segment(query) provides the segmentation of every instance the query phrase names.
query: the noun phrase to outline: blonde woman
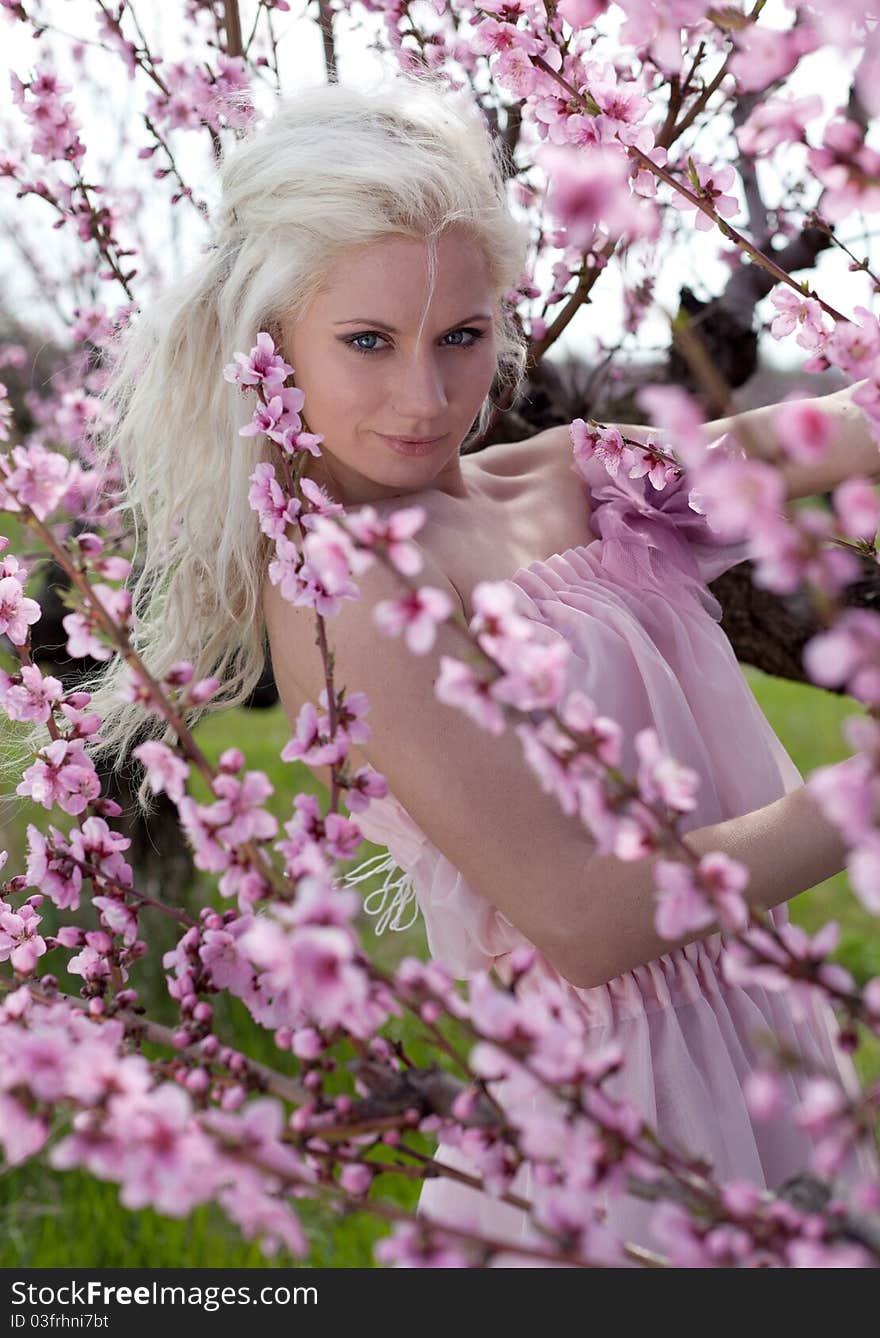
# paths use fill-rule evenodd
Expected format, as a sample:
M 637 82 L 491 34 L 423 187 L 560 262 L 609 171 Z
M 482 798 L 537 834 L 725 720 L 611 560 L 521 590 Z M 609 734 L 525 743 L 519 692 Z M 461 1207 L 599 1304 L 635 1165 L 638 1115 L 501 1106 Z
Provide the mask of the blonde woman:
M 520 382 L 526 356 L 504 300 L 524 274 L 528 229 L 508 211 L 502 161 L 476 106 L 430 81 L 402 78 L 371 94 L 336 85 L 300 92 L 242 141 L 223 167 L 217 247 L 135 324 L 121 348 L 107 394 L 117 418 L 106 445 L 117 452 L 140 541 L 138 647 L 156 674 L 181 658 L 225 680 L 225 703 L 244 701 L 260 674 L 267 637 L 278 687 L 289 723 L 325 686 L 311 609 L 284 601 L 266 573 L 272 547 L 248 502 L 249 475 L 277 449 L 264 437 L 240 437 L 252 407 L 222 376 L 234 350 L 249 350 L 258 331 L 270 331 L 305 396 L 304 425 L 324 439 L 307 473 L 345 508 L 423 506 L 421 582 L 443 590 L 468 617 L 478 581 L 506 581 L 522 614 L 571 646 L 572 681 L 625 728 L 624 772 L 635 774 L 634 734 L 652 724 L 664 748 L 701 776 L 697 807 L 680 826 L 698 852 L 723 851 L 750 870 L 749 901 L 785 923 L 788 901 L 841 868 L 845 851 L 758 707 L 718 623 L 719 607 L 705 585 L 744 556 L 743 545 L 720 544 L 677 485 L 660 492 L 590 460 L 588 482 L 574 472 L 566 428 L 467 455 L 466 448 L 486 422 L 492 396 Z M 810 1139 L 790 1122 L 760 1124 L 751 1117 L 743 1092 L 765 1028 L 857 1090 L 852 1064 L 837 1048 L 834 1014 L 816 1003 L 800 1018 L 785 995 L 727 984 L 722 971 L 725 945 L 717 924 L 672 943 L 655 932 L 653 859 L 625 863 L 599 854 L 588 830 L 541 790 L 512 730 L 492 736 L 434 695 L 440 656 L 462 653 L 455 630 L 442 624 L 432 652 L 420 657 L 378 631 L 371 615 L 376 601 L 401 594 L 394 576 L 379 561 L 360 579 L 362 594 L 328 623 L 337 683 L 369 694 L 372 738 L 350 755 L 385 775 L 391 792 L 358 817 L 366 836 L 389 850 L 380 916 L 397 929 L 422 910 L 432 953 L 458 977 L 487 966 L 506 981 L 511 951 L 526 943 L 539 949 L 526 986 L 536 992 L 557 981 L 584 1013 L 591 1048 L 620 1039 L 626 1062 L 608 1090 L 630 1099 L 670 1144 L 713 1161 L 718 1175 L 775 1187 L 809 1163 Z M 527 1234 L 523 1212 L 440 1176 L 425 1182 L 419 1211 L 440 1218 L 467 1213 L 513 1246 Z M 824 401 L 844 427 L 826 470 L 851 474 L 876 459 L 857 411 L 839 395 Z M 94 701 L 105 719 L 106 750 L 120 753 L 143 721 L 137 709 L 113 698 L 115 666 Z M 610 1205 L 609 1226 L 650 1247 L 649 1205 L 629 1196 Z M 792 467 L 786 476 L 792 495 L 820 490 L 818 478 Z M 467 1160 L 441 1140 L 437 1160 L 467 1168 Z M 752 431 L 767 434 L 764 413 L 748 414 Z M 523 1171 L 513 1189 L 541 1196 Z M 708 423 L 707 442 L 736 423 Z M 787 1101 L 796 1100 L 800 1079 L 786 1076 Z M 870 1168 L 864 1158 L 846 1168 L 851 1178 Z

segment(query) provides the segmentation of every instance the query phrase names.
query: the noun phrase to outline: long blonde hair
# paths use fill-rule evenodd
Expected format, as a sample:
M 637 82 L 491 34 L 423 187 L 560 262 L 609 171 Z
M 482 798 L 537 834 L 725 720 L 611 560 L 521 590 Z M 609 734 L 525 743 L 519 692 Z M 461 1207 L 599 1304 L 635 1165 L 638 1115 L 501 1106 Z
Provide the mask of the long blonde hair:
M 528 246 L 529 226 L 513 217 L 505 197 L 505 154 L 469 93 L 454 93 L 437 77 L 400 75 L 372 92 L 328 83 L 279 100 L 274 115 L 242 138 L 220 168 L 221 194 L 213 249 L 134 320 L 110 349 L 110 375 L 102 393 L 113 419 L 97 444 L 100 463 L 115 462 L 124 488 L 116 509 L 135 532 L 132 644 L 157 679 L 181 659 L 191 661 L 197 678 L 215 674 L 223 686 L 207 706 L 189 713 L 189 726 L 205 711 L 238 705 L 249 697 L 264 668 L 267 640 L 260 595 L 272 547 L 248 501 L 249 478 L 259 461 L 271 459 L 266 438 L 239 436 L 254 407 L 221 373 L 235 351 L 249 351 L 260 329 L 277 335 L 281 314 L 296 317 L 318 292 L 344 251 L 395 234 L 431 242 L 449 225 L 464 227 L 485 255 L 496 302 L 497 390 L 519 387 L 525 370 L 526 346 L 503 299 L 522 279 Z M 152 733 L 175 738 L 162 719 L 119 697 L 125 661 L 116 656 L 81 685 L 93 693 L 92 706 L 102 717 L 101 742 L 87 744 L 91 756 L 121 768 L 133 744 Z M 487 397 L 466 441 L 484 430 L 492 405 Z M 151 806 L 145 781 L 137 798 L 145 812 Z

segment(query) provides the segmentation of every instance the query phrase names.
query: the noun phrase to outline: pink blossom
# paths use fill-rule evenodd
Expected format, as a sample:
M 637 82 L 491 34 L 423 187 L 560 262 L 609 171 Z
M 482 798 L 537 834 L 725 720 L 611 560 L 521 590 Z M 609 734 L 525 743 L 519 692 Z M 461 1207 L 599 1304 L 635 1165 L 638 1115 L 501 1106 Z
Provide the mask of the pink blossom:
M 300 481 L 300 487 L 310 504 L 309 509 L 302 511 L 302 523 L 305 529 L 311 528 L 313 513 L 326 517 L 341 516 L 345 514 L 345 508 L 340 503 L 333 501 L 320 486 L 307 476 L 301 476 Z
M 202 120 L 209 124 L 209 110 L 213 99 L 211 83 L 205 70 L 182 61 L 173 63 L 165 73 L 165 78 L 171 80 L 169 93 L 151 91 L 147 98 L 148 114 L 152 120 L 167 130 L 198 127 Z
M 471 1266 L 472 1261 L 458 1241 L 433 1228 L 429 1237 L 416 1224 L 403 1222 L 394 1227 L 389 1235 L 378 1241 L 374 1248 L 376 1260 L 383 1265 L 412 1268 L 466 1268 Z
M 105 953 L 90 945 L 83 947 L 80 953 L 69 959 L 67 968 L 70 973 L 82 976 L 83 980 L 88 983 L 98 983 L 110 977 L 111 965 Z M 123 978 L 125 978 L 125 972 L 122 968 Z
M 144 765 L 153 794 L 164 791 L 176 804 L 184 795 L 190 771 L 189 763 L 177 755 L 165 744 L 156 740 L 148 740 L 132 749 L 133 756 Z
M 356 1196 L 365 1196 L 374 1178 L 374 1172 L 366 1165 L 362 1163 L 343 1165 L 339 1178 L 340 1185 L 349 1193 Z
M 700 858 L 697 871 L 700 886 L 707 894 L 716 910 L 722 927 L 736 930 L 744 928 L 749 918 L 748 905 L 741 894 L 749 882 L 749 873 L 747 867 L 720 851 L 706 853 Z
M 101 924 L 114 934 L 121 936 L 126 946 L 130 946 L 137 941 L 139 929 L 136 909 L 129 905 L 118 895 L 94 895 L 91 902 L 99 912 Z
M 49 1123 L 47 1119 L 33 1116 L 22 1102 L 5 1092 L 0 1092 L 0 1143 L 4 1147 L 5 1161 L 10 1165 L 19 1165 L 41 1150 L 49 1137 Z
M 606 799 L 599 807 L 593 797 L 593 809 L 599 808 L 599 827 L 595 822 L 595 817 L 589 815 L 586 819 L 603 852 L 607 849 L 605 843 L 610 835 L 612 852 L 621 860 L 632 861 L 643 858 L 659 849 L 657 837 L 660 829 L 659 822 L 643 807 L 632 802 L 625 813 L 619 815 L 611 812 Z M 595 783 L 591 788 L 594 794 L 601 792 L 601 786 Z M 582 797 L 582 808 L 586 806 Z
M 744 1095 L 751 1115 L 760 1122 L 770 1122 L 781 1114 L 784 1107 L 784 1091 L 780 1076 L 776 1073 L 768 1070 L 755 1069 L 747 1075 L 743 1084 Z
M 630 164 L 630 171 L 632 179 L 632 190 L 638 195 L 655 200 L 657 195 L 657 176 L 648 168 L 644 167 L 639 159 L 633 158 Z M 658 167 L 667 167 L 668 151 L 661 144 L 646 148 L 640 145 L 646 156 Z
M 68 1094 L 68 1071 L 70 1056 L 70 1041 L 63 1028 L 36 1024 L 22 1034 L 13 1054 L 4 1055 L 5 1078 L 10 1087 L 25 1085 L 39 1101 L 54 1102 Z
M 473 667 L 447 655 L 440 655 L 439 674 L 434 685 L 434 691 L 438 700 L 461 709 L 482 728 L 496 736 L 502 734 L 505 728 L 503 711 L 492 698 L 490 683 L 480 677 Z
M 642 125 L 652 105 L 635 82 L 625 82 L 609 71 L 605 77 L 599 75 L 590 82 L 590 94 L 601 109 L 602 116 L 610 121 L 626 125 Z
M 139 1096 L 115 1096 L 110 1099 L 110 1128 L 119 1127 L 122 1157 L 115 1176 L 123 1182 L 119 1200 L 130 1210 L 150 1205 L 169 1216 L 184 1216 L 212 1194 L 214 1186 L 226 1178 L 222 1159 L 218 1159 L 215 1146 L 198 1128 L 193 1120 L 191 1099 L 178 1085 L 164 1083 Z
M 28 85 L 16 79 L 17 91 L 14 84 L 14 97 L 30 123 L 33 133 L 31 146 L 33 153 L 50 161 L 56 160 L 76 162 L 84 156 L 85 148 L 78 136 L 79 127 L 76 121 L 73 104 L 61 101 L 61 94 L 70 91 L 70 86 L 62 83 L 48 65 L 43 64 Z
M 696 792 L 700 782 L 698 774 L 692 769 L 681 764 L 662 750 L 656 730 L 652 726 L 637 732 L 634 740 L 639 762 L 637 777 L 641 796 L 648 803 L 661 802 L 676 812 L 682 813 L 692 811 L 696 806 Z
M 224 819 L 214 806 L 205 806 L 198 804 L 188 795 L 183 795 L 177 803 L 182 826 L 193 848 L 196 867 L 211 872 L 223 872 L 231 865 L 231 855 L 216 838 L 216 829 Z
M 357 743 L 367 743 L 372 737 L 372 730 L 364 718 L 370 709 L 370 703 L 366 694 L 359 691 L 345 693 L 342 699 L 337 699 L 336 706 L 337 729 L 343 730 L 350 741 Z M 319 701 L 322 711 L 318 723 L 321 730 L 329 735 L 330 721 L 328 709 L 328 696 L 326 687 L 321 690 Z
M 59 700 L 63 693 L 63 686 L 60 680 L 49 675 L 43 676 L 37 665 L 22 665 L 20 673 L 21 684 L 13 683 L 4 690 L 0 687 L 0 697 L 4 708 L 11 719 L 19 721 L 39 721 L 45 723 L 51 716 L 51 702 Z
M 290 844 L 282 842 L 278 845 L 290 859 L 300 854 L 303 849 L 315 854 L 318 841 L 322 842 L 328 856 L 332 858 L 351 858 L 361 841 L 361 834 L 357 824 L 341 815 L 331 813 L 323 818 L 315 795 L 300 794 L 294 798 L 296 817 L 285 824 L 285 830 L 292 839 Z M 309 869 L 300 859 L 297 863 L 297 873 L 313 872 L 320 877 L 326 871 L 323 859 L 316 858 Z
M 643 448 L 634 454 L 635 458 L 627 473 L 630 478 L 639 478 L 647 476 L 653 487 L 659 491 L 665 489 L 668 484 L 674 482 L 680 473 L 675 464 L 666 460 L 655 442 L 649 438 L 644 444 Z
M 234 362 L 227 365 L 224 369 L 224 377 L 227 381 L 245 386 L 254 386 L 263 385 L 270 391 L 282 385 L 284 381 L 294 370 L 276 351 L 274 341 L 268 333 L 260 332 L 257 336 L 257 341 L 249 355 L 234 353 Z
M 526 98 L 540 85 L 542 74 L 530 59 L 530 53 L 539 50 L 540 46 L 531 35 L 522 30 L 512 28 L 512 37 L 517 45 L 501 48 L 492 63 L 493 76 L 499 87 L 504 88 L 518 98 Z
M 803 348 L 816 349 L 831 331 L 817 299 L 796 292 L 787 285 L 780 283 L 770 292 L 770 302 L 779 314 L 772 321 L 770 327 L 771 336 L 779 340 L 800 326 L 796 341 Z
M 62 443 L 72 447 L 79 447 L 85 439 L 95 436 L 100 430 L 108 426 L 113 419 L 109 407 L 96 397 L 79 388 L 62 393 L 55 415 L 55 433 Z
M 709 164 L 693 160 L 699 183 L 699 189 L 688 179 L 684 183 L 692 194 L 708 202 L 719 216 L 726 218 L 734 216 L 739 212 L 739 205 L 735 196 L 724 193 L 736 183 L 736 173 L 730 165 L 716 168 Z M 681 210 L 696 210 L 695 227 L 702 231 L 711 231 L 715 226 L 715 219 L 701 209 L 690 199 L 678 191 L 674 191 L 670 202 L 674 208 Z
M 410 591 L 398 599 L 377 601 L 373 610 L 374 622 L 385 636 L 396 636 L 403 632 L 408 648 L 415 654 L 426 654 L 435 642 L 438 624 L 449 618 L 455 606 L 444 590 L 430 586 L 424 586 Z
M 797 1125 L 808 1130 L 815 1135 L 825 1133 L 833 1126 L 846 1107 L 846 1098 L 838 1083 L 826 1077 L 809 1077 L 805 1081 L 800 1100 L 794 1112 L 794 1118 Z
M 58 452 L 47 451 L 38 441 L 25 445 L 16 445 L 2 463 L 2 473 L 6 474 L 5 482 L 0 476 L 0 498 L 7 509 L 19 510 L 21 505 L 29 507 L 39 520 L 46 520 L 57 507 L 68 486 L 70 469 L 70 461 Z M 9 460 L 14 461 L 14 467 L 9 467 Z
M 261 531 L 274 539 L 284 536 L 287 525 L 295 521 L 301 510 L 298 499 L 287 497 L 278 483 L 274 466 L 268 462 L 259 462 L 250 478 L 252 485 L 248 493 L 248 499 L 251 507 L 259 513 Z
M 705 422 L 705 415 L 699 403 L 693 395 L 682 387 L 662 384 L 654 384 L 641 387 L 636 397 L 640 406 L 648 411 L 652 422 L 669 438 L 686 466 L 696 464 L 704 457 L 707 448 L 704 438 L 703 426 Z
M 476 636 L 481 647 L 494 657 L 500 647 L 506 646 L 509 650 L 514 642 L 525 643 L 537 640 L 537 629 L 518 612 L 516 598 L 509 584 L 501 581 L 480 581 L 475 584 L 471 595 L 474 612 L 469 624 L 469 631 Z
M 510 702 L 524 711 L 555 707 L 564 693 L 572 658 L 571 647 L 562 639 L 552 641 L 548 644 L 524 643 L 518 638 L 495 640 L 495 655 L 505 672 L 492 683 L 490 690 L 493 698 Z
M 633 463 L 633 452 L 625 446 L 621 434 L 618 429 L 589 424 L 577 417 L 571 423 L 570 432 L 573 448 L 575 468 L 585 477 L 584 468 L 585 462 L 594 456 L 598 458 L 609 473 L 616 475 L 622 463 L 628 469 Z
M 880 834 L 869 832 L 862 838 L 857 846 L 850 850 L 847 862 L 847 870 L 853 890 L 861 903 L 869 913 L 880 916 Z
M 818 93 L 801 98 L 775 97 L 759 101 L 743 124 L 734 131 L 737 141 L 742 152 L 755 157 L 768 155 L 781 144 L 804 141 L 807 123 L 823 113 L 823 101 Z
M 794 397 L 786 399 L 773 408 L 773 425 L 784 453 L 788 459 L 805 464 L 811 464 L 825 457 L 830 446 L 838 434 L 833 417 L 815 401 L 799 399 L 796 393 Z
M 98 637 L 95 625 L 95 616 L 90 609 L 84 608 L 83 612 L 69 613 L 62 618 L 62 625 L 68 634 L 67 647 L 68 654 L 74 658 L 90 657 L 103 662 L 110 659 L 113 653 L 111 646 L 104 644 Z M 131 610 L 131 592 L 124 589 L 116 589 L 97 581 L 92 587 L 92 591 L 110 618 L 124 629 L 128 629 Z
M 869 704 L 880 703 L 880 616 L 870 609 L 854 609 L 846 608 L 838 615 L 833 626 L 826 632 L 817 633 L 806 643 L 803 653 L 804 666 L 811 680 L 823 687 L 846 686 L 848 692 Z
M 77 814 L 83 811 L 91 801 L 100 795 L 101 787 L 92 760 L 85 754 L 81 740 L 57 739 L 40 750 L 36 762 L 24 771 L 23 779 L 16 788 L 16 793 L 30 797 L 45 808 L 51 808 L 56 802 L 66 813 Z
M 0 910 L 0 961 L 9 960 L 17 973 L 27 975 L 33 972 L 38 958 L 46 952 L 46 943 L 36 930 L 42 919 L 31 904 L 24 904 L 18 913 L 8 910 Z
M 880 507 L 874 482 L 870 479 L 863 477 L 850 477 L 836 487 L 832 495 L 832 499 L 841 529 L 845 534 L 873 541 L 880 526 Z
M 5 633 L 15 645 L 24 645 L 28 637 L 28 626 L 37 622 L 41 616 L 41 609 L 37 602 L 24 595 L 20 582 L 13 576 L 3 576 L 0 580 L 0 633 Z
M 656 930 L 662 937 L 673 940 L 692 932 L 701 930 L 714 923 L 716 916 L 690 867 L 682 863 L 659 859 L 654 867 L 657 886 L 657 905 L 654 920 Z
M 818 767 L 806 778 L 806 786 L 830 822 L 835 823 L 850 844 L 867 835 L 872 825 L 875 806 L 871 783 L 871 764 L 866 757 L 855 756 L 829 767 Z
M 303 541 L 303 559 L 298 573 L 299 592 L 292 602 L 312 604 L 322 616 L 333 616 L 340 606 L 342 599 L 361 597 L 351 575 L 361 575 L 376 560 L 372 553 L 358 550 L 343 528 L 333 520 L 315 515 L 310 529 Z M 278 540 L 275 547 L 280 557 L 292 556 L 285 540 Z M 282 594 L 287 598 L 283 582 L 283 573 L 278 572 L 278 579 L 282 581 Z M 270 562 L 269 573 L 274 582 L 273 566 Z
M 103 306 L 96 304 L 82 307 L 76 307 L 73 313 L 74 319 L 70 329 L 70 337 L 75 342 L 88 342 L 98 347 L 102 346 L 110 341 L 114 333 L 114 325 Z
M 79 827 L 74 827 L 70 834 L 69 847 L 72 857 L 80 863 L 89 865 L 93 872 L 92 876 L 99 881 L 103 880 L 126 887 L 132 885 L 133 875 L 131 867 L 124 859 L 121 852 L 129 848 L 131 840 L 120 832 L 111 830 L 104 819 L 93 815 L 82 821 Z
M 791 1241 L 786 1250 L 787 1261 L 790 1266 L 798 1268 L 867 1268 L 876 1267 L 876 1256 L 861 1245 L 844 1241 L 811 1240 L 800 1238 Z
M 263 970 L 262 987 L 274 997 L 281 995 L 289 1002 L 291 1021 L 311 1019 L 318 1027 L 337 1026 L 344 1018 L 361 1030 L 356 1015 L 364 1016 L 363 1007 L 367 1000 L 368 986 L 367 977 L 354 961 L 354 943 L 349 931 L 335 926 L 306 926 L 287 933 L 279 923 L 261 917 L 253 922 L 241 940 L 241 949 Z
M 833 364 L 855 379 L 870 378 L 880 368 L 880 324 L 871 311 L 861 306 L 855 306 L 853 310 L 859 321 L 838 320 L 822 345 L 821 355 L 826 365 Z M 868 387 L 860 387 L 853 395 L 853 401 L 864 407 L 861 391 L 867 390 L 872 399 L 876 394 L 876 388 L 869 382 Z M 811 370 L 810 366 L 805 363 L 805 370 Z
M 742 92 L 759 92 L 791 73 L 803 55 L 816 49 L 819 44 L 819 37 L 814 27 L 808 23 L 801 23 L 784 31 L 752 24 L 734 33 L 736 51 L 729 63 L 730 72 L 735 75 L 738 89 Z
M 757 530 L 766 538 L 769 522 L 777 518 L 785 503 L 785 485 L 778 471 L 764 461 L 734 457 L 720 458 L 716 455 L 698 470 L 696 491 L 711 520 L 712 527 L 722 539 L 737 540 Z
M 840 116 L 832 119 L 825 127 L 821 148 L 809 148 L 807 156 L 809 167 L 826 188 L 821 197 L 819 205 L 822 215 L 832 223 L 840 222 L 856 210 L 871 213 L 880 208 L 880 186 L 876 183 L 880 170 L 880 154 L 864 142 L 864 131 L 856 121 Z
M 297 388 L 282 388 L 265 403 L 261 403 L 254 409 L 251 422 L 239 430 L 239 435 L 246 436 L 264 434 L 288 449 L 303 426 L 298 412 L 303 406 L 305 397 L 302 391 Z
M 578 799 L 576 778 L 569 773 L 553 745 L 559 740 L 568 740 L 555 727 L 552 721 L 547 720 L 536 727 L 526 722 L 518 722 L 514 727 L 521 741 L 526 761 L 537 777 L 544 792 L 554 795 L 565 813 L 570 815 L 578 810 Z
M 474 52 L 489 55 L 504 51 L 517 49 L 519 33 L 515 27 L 508 22 L 499 22 L 492 18 L 484 18 L 474 26 L 474 30 L 470 35 L 470 46 Z
M 427 514 L 422 506 L 402 507 L 386 517 L 379 517 L 373 507 L 363 506 L 348 517 L 348 529 L 353 537 L 371 549 L 380 546 L 396 570 L 407 576 L 417 575 L 424 565 L 422 556 L 417 544 L 410 542 L 412 538 L 424 525 Z
M 30 822 L 27 827 L 28 845 L 28 857 L 26 875 L 30 884 L 45 892 L 59 909 L 78 909 L 82 884 L 82 871 L 71 855 L 62 833 L 50 825 L 51 841 Z
M 212 782 L 212 789 L 218 797 L 218 803 L 213 806 L 212 822 L 220 821 L 216 828 L 218 837 L 229 846 L 237 845 L 247 841 L 267 839 L 277 834 L 278 821 L 262 807 L 263 801 L 275 792 L 265 773 L 258 771 L 248 771 L 241 780 L 234 776 L 222 773 L 215 776 Z
M 747 1181 L 728 1181 L 721 1189 L 721 1200 L 726 1210 L 735 1217 L 749 1217 L 758 1210 L 761 1200 L 761 1192 L 755 1185 Z
M 799 509 L 789 519 L 779 514 L 753 518 L 754 531 L 751 537 L 749 556 L 755 561 L 755 584 L 783 594 L 797 589 L 806 582 L 810 582 L 830 596 L 839 595 L 846 586 L 859 577 L 860 567 L 855 555 L 841 548 L 828 545 L 823 542 L 831 534 L 833 521 L 823 508 L 806 506 Z
M 865 379 L 852 394 L 852 402 L 862 409 L 874 429 L 871 435 L 874 441 L 878 440 L 878 428 L 880 428 L 880 388 L 875 379 Z
M 561 0 L 557 7 L 557 11 L 573 29 L 579 29 L 587 26 L 607 11 L 609 0 Z
M 601 147 L 586 155 L 566 146 L 546 145 L 535 154 L 536 160 L 548 176 L 548 210 L 565 226 L 570 244 L 587 249 L 594 244 L 597 227 L 603 223 L 611 236 L 653 237 L 658 233 L 659 225 L 655 207 L 648 199 L 631 194 L 629 162 L 624 153 L 609 146 Z
M 320 732 L 318 724 L 318 715 L 312 702 L 306 702 L 301 708 L 297 718 L 294 734 L 282 750 L 281 757 L 283 761 L 303 761 L 310 766 L 332 766 L 344 759 L 348 752 L 347 741 L 343 732 L 337 731 L 337 735 L 332 741 Z
M 654 1248 L 662 1251 L 674 1268 L 703 1268 L 712 1266 L 711 1256 L 692 1218 L 683 1205 L 665 1200 L 656 1206 L 651 1215 L 650 1225 Z
M 209 974 L 214 988 L 220 990 L 228 988 L 234 995 L 243 996 L 251 984 L 253 976 L 253 965 L 239 944 L 251 921 L 248 917 L 242 917 L 219 930 L 207 930 L 203 936 L 203 942 L 198 954 L 205 969 Z

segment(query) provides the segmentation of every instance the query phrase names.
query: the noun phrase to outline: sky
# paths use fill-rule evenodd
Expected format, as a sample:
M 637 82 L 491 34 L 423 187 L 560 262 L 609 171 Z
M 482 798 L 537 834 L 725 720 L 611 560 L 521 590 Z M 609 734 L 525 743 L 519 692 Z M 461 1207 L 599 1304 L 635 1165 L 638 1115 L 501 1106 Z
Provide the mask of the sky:
M 84 126 L 90 174 L 97 180 L 110 175 L 118 188 L 135 183 L 152 185 L 135 155 L 136 147 L 147 141 L 137 116 L 144 103 L 145 83 L 129 79 L 121 61 L 90 48 L 88 62 L 101 71 L 105 94 L 94 99 L 65 55 L 71 43 L 59 36 L 53 39 L 60 73 L 76 84 L 72 97 Z M 32 318 L 39 305 L 32 283 L 8 237 L 13 228 L 51 272 L 64 274 L 83 259 L 82 246 L 64 230 L 52 231 L 48 207 L 40 200 L 16 201 L 11 183 L 0 179 L 0 274 L 9 305 Z M 687 283 L 703 298 L 720 292 L 729 271 L 718 258 L 715 234 L 698 232 L 690 226 L 685 243 L 663 259 L 654 277 L 659 308 L 624 355 L 627 359 L 668 344 L 667 312 L 677 309 L 680 284 Z M 169 209 L 163 187 L 154 200 L 147 198 L 137 212 L 163 273 L 171 278 L 194 259 L 209 235 L 191 207 Z M 621 326 L 621 284 L 612 265 L 597 283 L 592 304 L 582 307 L 550 355 L 554 358 L 568 353 L 589 356 L 599 335 L 609 340 Z M 280 55 L 286 90 L 325 81 L 319 29 L 293 2 L 289 16 L 279 15 Z M 394 66 L 369 48 L 381 21 L 358 7 L 339 21 L 337 41 L 342 82 L 369 85 Z M 836 251 L 823 253 L 811 280 L 817 290 L 848 316 L 859 305 L 872 306 L 871 282 L 865 274 L 848 274 L 846 258 Z M 821 90 L 829 111 L 846 99 L 849 66 L 837 54 L 824 49 L 805 58 L 789 85 L 797 96 Z M 185 54 L 183 6 L 174 0 L 153 4 L 142 2 L 134 8 L 153 48 L 172 60 Z M 172 141 L 186 181 L 199 182 L 210 204 L 216 200 L 202 135 L 180 131 Z M 60 29 L 86 38 L 95 36 L 93 0 L 48 0 L 43 7 Z M 0 20 L 6 65 L 26 79 L 34 58 L 34 43 L 25 25 Z M 767 338 L 762 343 L 763 357 L 777 365 L 797 368 L 804 355 L 792 339 L 781 344 Z M 879 261 L 875 240 L 857 241 L 865 225 L 854 218 L 844 223 L 841 235 L 858 252 Z M 0 81 L 0 134 L 18 114 L 11 103 L 7 76 Z M 770 0 L 762 16 L 773 26 L 787 26 L 791 18 L 781 0 Z M 761 185 L 768 203 L 773 204 L 777 181 L 761 164 Z M 718 146 L 704 133 L 694 150 L 709 161 Z M 430 28 L 433 12 L 427 0 L 415 0 L 415 10 Z M 42 320 L 46 334 L 59 331 L 58 319 L 47 309 Z M 242 0 L 243 30 L 249 31 L 253 0 Z M 555 255 L 535 275 L 544 290 L 550 288 L 549 265 Z M 127 125 L 134 145 L 120 152 L 119 132 Z M 112 304 L 123 299 L 120 290 L 101 285 Z M 729 220 L 735 226 L 745 227 L 745 213 Z M 773 314 L 766 298 L 758 314 Z M 869 142 L 877 146 L 873 128 Z

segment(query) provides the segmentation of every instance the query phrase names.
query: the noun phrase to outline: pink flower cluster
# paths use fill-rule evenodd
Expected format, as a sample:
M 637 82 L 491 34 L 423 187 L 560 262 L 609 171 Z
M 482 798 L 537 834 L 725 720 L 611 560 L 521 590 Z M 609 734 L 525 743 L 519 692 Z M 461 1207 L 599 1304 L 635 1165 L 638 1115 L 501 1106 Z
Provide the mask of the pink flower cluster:
M 76 162 L 85 156 L 85 147 L 79 137 L 80 129 L 72 102 L 63 102 L 63 94 L 72 91 L 71 85 L 62 83 L 56 74 L 48 65 L 43 65 L 28 83 L 23 83 L 13 71 L 10 76 L 14 104 L 21 109 L 30 124 L 32 132 L 31 148 L 33 153 L 47 160 L 60 160 Z

